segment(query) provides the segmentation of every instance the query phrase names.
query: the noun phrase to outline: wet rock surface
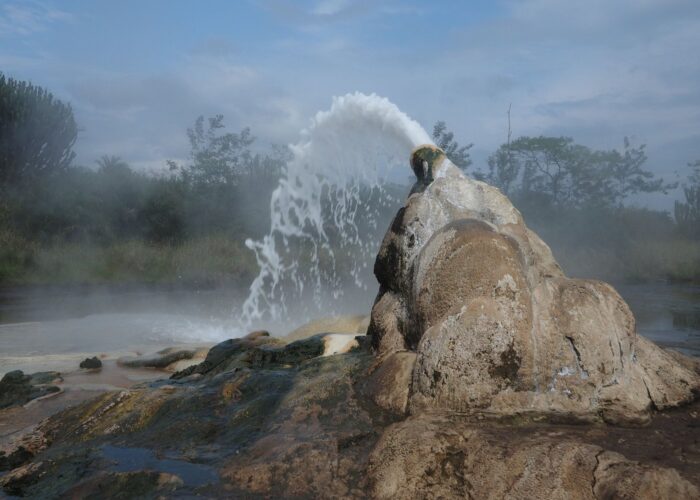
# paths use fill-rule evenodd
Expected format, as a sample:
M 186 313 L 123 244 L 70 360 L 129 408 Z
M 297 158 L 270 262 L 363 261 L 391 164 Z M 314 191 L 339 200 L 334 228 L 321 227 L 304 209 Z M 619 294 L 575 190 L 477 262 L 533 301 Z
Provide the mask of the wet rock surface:
M 696 397 L 700 367 L 698 361 L 661 348 L 636 335 L 633 315 L 613 288 L 601 282 L 566 279 L 545 244 L 526 228 L 519 214 L 498 190 L 463 177 L 437 150 L 428 148 L 411 159 L 418 182 L 384 238 L 375 269 L 381 288 L 369 322 L 369 337 L 357 336 L 364 329 L 362 317 L 343 320 L 349 327 L 318 330 L 331 321 L 300 328 L 291 338 L 278 339 L 261 330 L 211 347 L 201 361 L 158 380 L 148 380 L 83 401 L 0 443 L 0 486 L 6 494 L 43 498 L 189 498 L 650 498 L 700 498 L 700 403 Z M 177 349 L 159 353 L 160 359 L 178 358 Z
M 35 399 L 43 397 L 61 391 L 53 383 L 61 378 L 59 372 L 40 372 L 28 375 L 19 370 L 15 370 L 7 373 L 0 380 L 0 409 L 23 405 Z
M 102 362 L 98 357 L 94 356 L 95 357 L 87 358 L 80 363 L 80 368 L 85 369 L 98 369 L 102 367 Z
M 137 470 L 116 470 L 120 463 L 143 463 L 143 469 L 174 475 L 179 479 L 165 486 L 181 493 L 221 496 L 248 493 L 294 491 L 324 495 L 327 491 L 346 496 L 355 488 L 358 495 L 362 490 L 362 462 L 379 430 L 372 412 L 364 408 L 356 396 L 355 381 L 373 358 L 368 352 L 323 357 L 321 339 L 309 339 L 270 350 L 269 345 L 279 342 L 243 339 L 217 346 L 199 369 L 183 378 L 150 383 L 124 391 L 110 393 L 54 416 L 29 435 L 40 444 L 18 456 L 19 442 L 14 450 L 6 450 L 6 456 L 13 456 L 12 470 L 4 475 L 0 482 L 8 493 L 59 497 L 78 488 L 86 494 L 95 492 L 105 484 L 122 485 L 123 474 L 137 474 Z M 335 473 L 337 460 L 347 461 L 346 478 L 325 484 L 310 479 L 321 473 L 330 480 Z M 153 477 L 148 475 L 146 484 L 152 494 L 161 494 Z
M 381 288 L 373 308 L 368 333 L 380 358 L 387 358 L 394 352 L 408 351 L 416 353 L 412 376 L 405 389 L 409 392 L 407 412 L 414 415 L 437 410 L 464 413 L 484 411 L 494 415 L 529 415 L 553 420 L 605 421 L 613 424 L 639 425 L 649 420 L 652 411 L 692 402 L 700 386 L 696 364 L 637 336 L 634 318 L 626 303 L 612 287 L 602 282 L 566 278 L 545 243 L 527 228 L 519 212 L 501 192 L 485 183 L 466 178 L 438 149 L 428 146 L 415 150 L 411 163 L 419 178 L 404 207 L 397 214 L 384 239 L 374 267 Z
M 313 342 L 303 349 L 296 345 L 287 355 L 259 362 L 260 338 L 227 342 L 213 351 L 218 364 L 204 364 L 197 372 L 181 378 L 159 380 L 104 394 L 53 416 L 0 453 L 0 483 L 7 494 L 47 498 L 98 496 L 102 498 L 179 496 L 267 498 L 368 498 L 534 497 L 599 498 L 696 498 L 700 481 L 699 403 L 653 415 L 647 427 L 616 427 L 603 424 L 573 425 L 546 423 L 519 417 L 496 418 L 485 414 L 462 415 L 449 412 L 424 413 L 406 418 L 402 413 L 407 397 L 387 391 L 388 402 L 377 398 L 376 386 L 401 386 L 411 353 L 398 353 L 390 364 L 379 363 L 372 351 L 360 349 L 333 356 L 322 356 L 312 350 Z M 281 353 L 285 348 L 270 340 Z M 294 364 L 287 362 L 293 352 Z
M 151 368 L 167 370 L 171 370 L 180 366 L 182 362 L 188 366 L 196 364 L 206 354 L 206 349 L 197 347 L 193 348 L 185 349 L 173 347 L 164 349 L 152 354 L 128 357 L 122 357 L 117 360 L 118 365 L 130 368 Z

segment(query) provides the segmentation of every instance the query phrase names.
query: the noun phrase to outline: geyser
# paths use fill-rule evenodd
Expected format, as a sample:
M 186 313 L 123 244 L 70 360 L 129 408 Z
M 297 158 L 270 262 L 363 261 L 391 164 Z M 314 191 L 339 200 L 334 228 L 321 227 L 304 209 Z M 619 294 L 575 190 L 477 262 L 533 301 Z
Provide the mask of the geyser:
M 270 232 L 260 241 L 246 241 L 247 246 L 255 252 L 260 271 L 250 288 L 250 293 L 242 308 L 242 319 L 245 325 L 261 319 L 284 320 L 290 306 L 301 304 L 301 311 L 307 316 L 320 311 L 326 315 L 336 310 L 338 300 L 349 288 L 368 289 L 362 271 L 370 265 L 379 243 L 361 232 L 357 224 L 360 217 L 365 227 L 377 227 L 377 211 L 363 205 L 363 200 L 375 200 L 374 204 L 391 203 L 384 186 L 392 170 L 405 168 L 406 153 L 418 145 L 432 142 L 425 130 L 387 99 L 371 94 L 354 93 L 334 98 L 330 110 L 317 113 L 308 129 L 303 131 L 300 142 L 291 146 L 293 156 L 270 200 L 271 216 Z
M 602 420 L 611 423 L 645 423 L 654 409 L 664 409 L 692 401 L 700 383 L 693 361 L 677 353 L 665 350 L 637 335 L 634 318 L 626 303 L 610 285 L 597 281 L 566 278 L 546 244 L 526 226 L 521 214 L 498 189 L 467 177 L 435 146 L 422 146 L 412 153 L 411 164 L 418 180 L 386 233 L 373 268 L 381 287 L 372 311 L 369 332 L 375 352 L 383 361 L 370 381 L 375 402 L 389 411 L 416 414 L 434 411 L 507 415 L 533 414 L 555 419 Z
M 415 148 L 411 154 L 410 160 L 410 164 L 416 176 L 418 184 L 428 184 L 434 180 L 433 172 L 445 158 L 444 152 L 437 147 L 431 144 L 424 144 Z

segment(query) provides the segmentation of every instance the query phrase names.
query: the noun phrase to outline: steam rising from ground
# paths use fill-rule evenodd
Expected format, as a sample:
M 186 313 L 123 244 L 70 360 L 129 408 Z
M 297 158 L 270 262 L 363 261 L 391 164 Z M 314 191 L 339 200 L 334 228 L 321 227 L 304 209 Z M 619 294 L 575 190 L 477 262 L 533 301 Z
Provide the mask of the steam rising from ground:
M 335 311 L 335 302 L 348 292 L 348 287 L 365 290 L 371 285 L 363 275 L 373 260 L 380 242 L 367 237 L 363 228 L 376 228 L 378 210 L 368 208 L 392 202 L 384 186 L 391 171 L 399 167 L 409 174 L 408 161 L 410 152 L 415 146 L 433 142 L 426 131 L 387 99 L 371 94 L 354 93 L 334 98 L 330 110 L 318 112 L 307 130 L 302 131 L 302 140 L 291 147 L 293 157 L 271 198 L 271 222 L 269 234 L 260 241 L 246 241 L 246 245 L 255 252 L 260 271 L 250 288 L 250 293 L 242 307 L 242 319 L 245 325 L 261 319 L 281 320 L 288 316 L 290 305 L 303 304 L 299 311 L 307 315 L 320 311 L 326 314 Z

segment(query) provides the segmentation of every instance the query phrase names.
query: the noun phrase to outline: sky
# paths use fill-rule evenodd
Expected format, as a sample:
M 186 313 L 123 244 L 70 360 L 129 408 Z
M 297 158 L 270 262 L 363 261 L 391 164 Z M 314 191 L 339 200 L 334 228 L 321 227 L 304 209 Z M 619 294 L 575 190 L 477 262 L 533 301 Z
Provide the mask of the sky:
M 80 128 L 76 149 L 79 163 L 92 166 L 101 155 L 118 155 L 137 168 L 162 170 L 167 159 L 186 160 L 189 146 L 185 132 L 199 115 L 223 114 L 229 131 L 250 126 L 261 148 L 273 143 L 295 143 L 315 112 L 329 107 L 333 96 L 358 91 L 386 96 L 430 131 L 436 120 L 444 120 L 461 143 L 475 143 L 472 152 L 476 167 L 484 167 L 487 156 L 506 140 L 509 105 L 513 135 L 565 135 L 596 149 L 620 148 L 626 135 L 637 145 L 647 144 L 650 169 L 670 181 L 686 177 L 686 163 L 700 158 L 700 0 L 511 0 L 493 1 L 329 0 L 210 0 L 206 1 L 162 0 L 0 0 L 0 73 L 45 87 L 72 105 Z M 656 208 L 670 208 L 678 192 L 665 196 L 645 196 L 634 202 Z

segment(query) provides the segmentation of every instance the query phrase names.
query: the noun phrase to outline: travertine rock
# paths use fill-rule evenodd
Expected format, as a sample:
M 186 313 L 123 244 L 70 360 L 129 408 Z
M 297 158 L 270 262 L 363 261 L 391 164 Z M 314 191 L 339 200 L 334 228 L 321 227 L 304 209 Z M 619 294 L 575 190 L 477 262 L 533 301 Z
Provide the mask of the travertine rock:
M 417 353 L 412 379 L 403 390 L 409 392 L 408 411 L 444 410 L 468 413 L 476 411 L 499 415 L 530 414 L 621 423 L 644 423 L 652 408 L 664 408 L 690 401 L 700 384 L 694 362 L 663 350 L 636 334 L 634 318 L 625 302 L 609 284 L 565 277 L 545 243 L 525 226 L 521 215 L 498 189 L 466 177 L 435 146 L 423 146 L 414 152 L 411 162 L 418 179 L 404 207 L 400 209 L 385 236 L 374 267 L 381 288 L 372 311 L 369 330 L 373 346 L 381 357 L 407 349 Z
M 341 315 L 316 319 L 297 328 L 284 336 L 284 341 L 291 342 L 307 338 L 322 333 L 326 333 L 355 334 L 362 335 L 366 334 L 369 321 L 369 316 L 365 315 Z
M 371 498 L 381 499 L 436 498 L 549 498 L 572 499 L 617 498 L 697 498 L 700 493 L 694 485 L 681 477 L 676 470 L 638 463 L 595 445 L 564 438 L 522 435 L 508 429 L 478 427 L 441 417 L 433 417 L 422 415 L 390 426 L 380 438 L 369 459 L 368 473 Z
M 195 372 L 180 378 L 154 381 L 97 397 L 51 417 L 7 447 L 0 447 L 0 492 L 32 498 L 134 497 L 273 498 L 624 498 L 657 499 L 698 498 L 700 451 L 697 444 L 698 401 L 684 409 L 653 418 L 649 428 L 550 424 L 513 419 L 509 422 L 464 417 L 448 410 L 405 417 L 416 352 L 402 350 L 380 360 L 362 348 L 341 355 L 324 356 L 319 336 L 289 344 L 256 334 L 217 346 Z
M 399 416 L 405 415 L 407 407 L 416 355 L 415 353 L 408 351 L 391 353 L 369 377 L 368 390 L 372 400 L 376 405 L 385 410 Z

